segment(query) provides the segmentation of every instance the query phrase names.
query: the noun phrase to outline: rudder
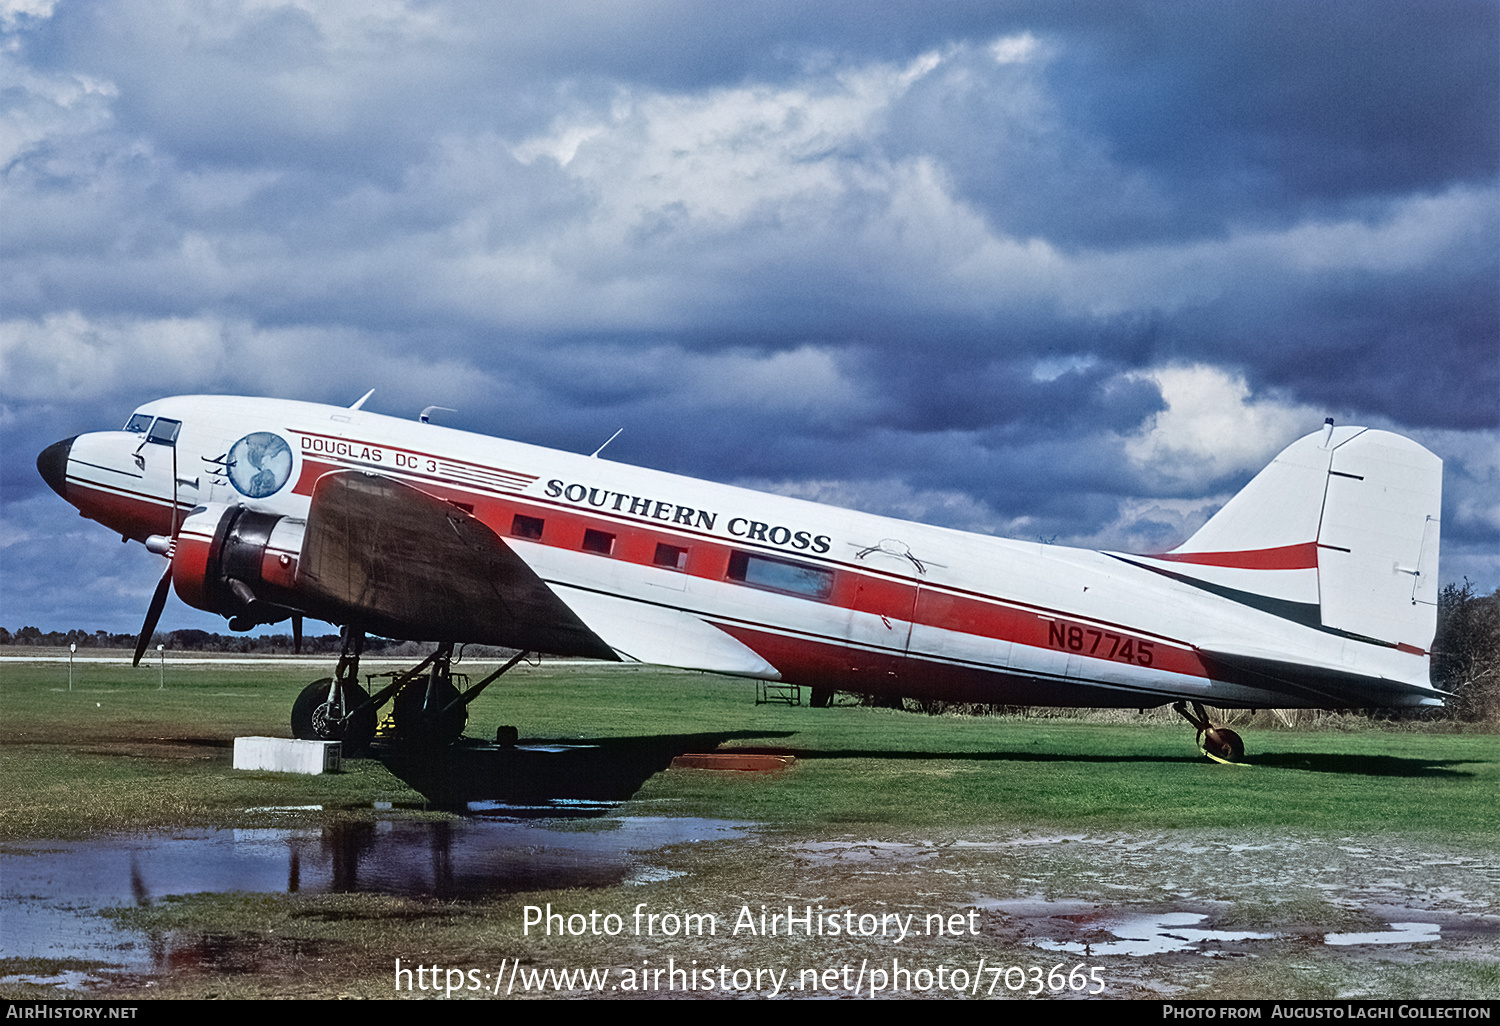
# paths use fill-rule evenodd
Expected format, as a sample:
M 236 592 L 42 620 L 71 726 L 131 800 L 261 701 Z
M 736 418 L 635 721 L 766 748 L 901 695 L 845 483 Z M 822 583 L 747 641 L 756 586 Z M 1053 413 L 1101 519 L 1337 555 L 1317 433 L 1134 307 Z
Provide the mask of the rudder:
M 1436 624 L 1442 461 L 1412 440 L 1387 432 L 1366 430 L 1333 449 L 1318 538 L 1318 558 L 1322 625 L 1425 653 L 1430 648 Z
M 1288 619 L 1425 655 L 1435 634 L 1442 463 L 1433 453 L 1402 435 L 1359 427 L 1333 427 L 1331 421 L 1323 430 L 1293 442 L 1182 546 L 1147 559 L 1157 568 Z

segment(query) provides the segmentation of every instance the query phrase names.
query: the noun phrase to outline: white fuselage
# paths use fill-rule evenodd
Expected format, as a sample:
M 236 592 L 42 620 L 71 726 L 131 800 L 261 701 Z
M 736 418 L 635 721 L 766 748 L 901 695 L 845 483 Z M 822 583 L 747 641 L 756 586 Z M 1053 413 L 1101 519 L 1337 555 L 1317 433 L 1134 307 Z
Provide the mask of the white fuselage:
M 1219 673 L 1204 651 L 1268 652 L 1281 662 L 1336 668 L 1350 662 L 1350 645 L 1385 678 L 1425 682 L 1426 656 L 1388 647 L 1372 655 L 1365 641 L 1288 620 L 1111 554 L 985 536 L 882 517 L 356 410 L 283 400 L 198 396 L 156 400 L 136 415 L 182 422 L 174 447 L 147 442 L 139 432 L 102 432 L 74 438 L 67 468 L 67 497 L 87 515 L 134 539 L 167 534 L 193 506 L 224 503 L 305 521 L 314 484 L 325 473 L 349 469 L 387 476 L 455 504 L 485 523 L 620 654 L 645 661 L 779 679 L 816 687 L 990 703 L 1144 707 L 1184 698 L 1228 707 L 1361 704 L 1263 686 L 1252 676 Z M 253 488 L 227 464 L 237 443 L 262 431 L 287 442 Z

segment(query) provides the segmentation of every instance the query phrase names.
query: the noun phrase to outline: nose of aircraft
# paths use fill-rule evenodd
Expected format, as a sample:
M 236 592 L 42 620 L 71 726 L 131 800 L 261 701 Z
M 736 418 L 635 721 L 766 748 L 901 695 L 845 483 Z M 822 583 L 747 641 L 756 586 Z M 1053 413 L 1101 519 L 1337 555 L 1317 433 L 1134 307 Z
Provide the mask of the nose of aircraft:
M 66 477 L 69 458 L 72 447 L 77 435 L 50 445 L 41 452 L 37 458 L 37 467 L 41 476 L 54 491 L 66 500 Z

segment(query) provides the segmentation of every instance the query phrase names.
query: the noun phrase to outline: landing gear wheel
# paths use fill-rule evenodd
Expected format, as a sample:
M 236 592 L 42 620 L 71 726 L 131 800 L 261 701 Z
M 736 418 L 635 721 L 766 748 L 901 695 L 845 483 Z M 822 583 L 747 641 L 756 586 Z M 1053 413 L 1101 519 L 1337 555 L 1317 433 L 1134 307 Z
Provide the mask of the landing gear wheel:
M 333 678 L 325 678 L 309 685 L 300 693 L 292 708 L 291 725 L 295 737 L 303 740 L 342 741 L 345 755 L 354 755 L 364 750 L 374 737 L 376 726 L 376 713 L 367 692 L 357 684 L 345 683 L 333 703 L 329 699 Z M 350 717 L 350 710 L 358 710 Z
M 430 746 L 450 745 L 461 737 L 467 722 L 467 706 L 461 702 L 454 704 L 460 693 L 450 682 L 440 681 L 434 686 L 428 681 L 418 681 L 402 690 L 393 701 L 393 714 L 397 737 L 401 742 Z
M 1244 746 L 1241 737 L 1233 730 L 1223 727 L 1218 727 L 1201 732 L 1199 740 L 1200 747 L 1207 755 L 1220 760 L 1231 762 L 1241 762 L 1244 757 Z
M 1180 701 L 1173 704 L 1173 709 L 1197 729 L 1197 743 L 1201 752 L 1213 761 L 1225 764 L 1239 764 L 1244 758 L 1244 745 L 1239 735 L 1230 728 L 1213 726 L 1203 705 L 1198 701 L 1193 701 L 1191 712 L 1186 701 Z

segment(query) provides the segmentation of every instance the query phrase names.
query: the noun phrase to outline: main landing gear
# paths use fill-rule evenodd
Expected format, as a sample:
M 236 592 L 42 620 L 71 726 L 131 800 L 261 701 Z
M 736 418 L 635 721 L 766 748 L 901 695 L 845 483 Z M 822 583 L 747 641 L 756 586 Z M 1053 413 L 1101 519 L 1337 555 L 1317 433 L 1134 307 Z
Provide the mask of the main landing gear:
M 324 678 L 309 685 L 300 693 L 292 708 L 291 721 L 294 736 L 299 739 L 343 742 L 346 751 L 352 753 L 363 750 L 375 736 L 377 707 L 373 704 L 368 693 L 358 682 L 358 667 L 364 641 L 364 632 L 344 629 L 343 646 L 334 678 Z
M 392 704 L 391 737 L 398 744 L 425 747 L 444 746 L 459 739 L 467 723 L 467 707 L 488 685 L 519 663 L 527 653 L 522 652 L 474 686 L 460 692 L 451 669 L 454 643 L 444 643 L 413 669 L 392 674 L 390 683 L 372 695 L 359 684 L 359 660 L 364 644 L 364 632 L 356 627 L 343 629 L 343 646 L 335 676 L 314 682 L 303 690 L 292 707 L 291 724 L 295 738 L 343 742 L 346 754 L 355 754 L 367 747 L 376 737 L 378 712 L 388 703 Z
M 1236 732 L 1226 727 L 1213 727 L 1201 702 L 1193 701 L 1191 713 L 1186 702 L 1180 701 L 1174 704 L 1173 708 L 1197 729 L 1197 742 L 1201 751 L 1216 762 L 1239 763 L 1244 759 L 1244 743 Z

